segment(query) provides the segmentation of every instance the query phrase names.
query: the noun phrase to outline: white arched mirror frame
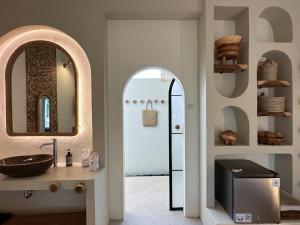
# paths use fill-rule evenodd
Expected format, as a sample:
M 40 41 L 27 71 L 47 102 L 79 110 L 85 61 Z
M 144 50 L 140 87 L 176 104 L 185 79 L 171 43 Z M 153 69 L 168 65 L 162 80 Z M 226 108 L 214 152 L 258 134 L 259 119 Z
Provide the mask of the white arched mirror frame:
M 0 38 L 0 99 L 1 106 L 0 111 L 0 124 L 0 133 L 2 143 L 0 150 L 0 157 L 5 157 L 15 155 L 36 153 L 37 146 L 42 143 L 49 140 L 49 138 L 59 138 L 59 143 L 63 145 L 73 146 L 74 158 L 80 158 L 80 148 L 88 148 L 92 149 L 92 113 L 91 90 L 91 70 L 89 61 L 84 51 L 78 43 L 72 38 L 63 32 L 52 27 L 37 25 L 31 25 L 29 26 L 25 26 L 12 30 Z M 6 93 L 5 74 L 6 66 L 11 55 L 23 44 L 37 40 L 47 41 L 57 44 L 67 51 L 72 57 L 76 66 L 78 77 L 78 84 L 77 88 L 78 100 L 77 104 L 78 110 L 78 131 L 77 135 L 68 137 L 69 136 L 44 136 L 34 137 L 34 143 L 32 140 L 33 137 L 20 136 L 12 137 L 7 134 L 6 123 Z M 59 161 L 63 161 L 64 154 L 60 154 Z M 6 150 L 1 151 L 2 148 L 6 148 Z M 9 148 L 9 152 L 7 152 L 8 146 Z

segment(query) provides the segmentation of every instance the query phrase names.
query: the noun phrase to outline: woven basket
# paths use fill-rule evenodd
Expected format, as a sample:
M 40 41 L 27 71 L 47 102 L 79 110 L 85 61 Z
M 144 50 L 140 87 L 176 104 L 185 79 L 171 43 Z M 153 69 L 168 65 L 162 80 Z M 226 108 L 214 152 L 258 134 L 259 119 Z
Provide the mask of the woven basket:
M 258 98 L 258 111 L 261 112 L 284 112 L 285 110 L 285 101 L 286 97 L 275 97 L 260 95 Z
M 258 76 L 258 80 L 277 80 L 277 69 L 278 63 L 270 59 L 265 59 L 265 61 L 260 61 L 258 64 L 258 71 L 257 69 Z

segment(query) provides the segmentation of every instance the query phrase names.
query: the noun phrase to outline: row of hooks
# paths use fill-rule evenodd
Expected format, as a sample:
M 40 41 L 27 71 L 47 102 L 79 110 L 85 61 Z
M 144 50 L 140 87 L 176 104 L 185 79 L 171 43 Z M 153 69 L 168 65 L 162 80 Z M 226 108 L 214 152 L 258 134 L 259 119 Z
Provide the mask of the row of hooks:
M 152 103 L 156 103 L 156 104 L 160 103 L 162 104 L 166 103 L 166 101 L 162 99 L 163 100 L 157 100 L 159 99 L 152 100 L 148 99 L 147 101 L 143 100 L 144 99 L 138 100 L 134 99 L 131 101 L 127 99 L 125 101 L 126 105 L 127 104 L 131 103 L 136 104 L 140 103 L 143 104 L 147 102 L 148 101 L 150 101 Z

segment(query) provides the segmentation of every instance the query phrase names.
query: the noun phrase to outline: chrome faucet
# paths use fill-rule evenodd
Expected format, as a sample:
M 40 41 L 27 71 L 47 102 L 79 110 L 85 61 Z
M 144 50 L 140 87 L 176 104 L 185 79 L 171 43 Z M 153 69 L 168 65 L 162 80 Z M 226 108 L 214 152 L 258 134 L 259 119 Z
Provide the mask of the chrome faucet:
M 55 139 L 52 139 L 52 142 L 48 143 L 44 143 L 40 145 L 40 149 L 41 149 L 45 146 L 47 146 L 52 145 L 53 151 L 53 155 L 54 161 L 53 166 L 56 167 L 57 167 L 57 139 L 53 138 Z

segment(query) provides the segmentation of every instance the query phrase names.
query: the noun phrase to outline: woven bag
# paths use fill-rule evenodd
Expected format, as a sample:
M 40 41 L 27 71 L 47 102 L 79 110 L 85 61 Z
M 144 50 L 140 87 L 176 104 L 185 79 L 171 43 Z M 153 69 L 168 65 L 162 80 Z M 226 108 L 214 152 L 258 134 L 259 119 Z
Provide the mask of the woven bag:
M 277 80 L 277 71 L 278 63 L 274 61 L 271 59 L 265 59 L 264 61 L 260 61 L 258 64 L 258 68 L 257 70 L 258 76 L 258 80 Z
M 152 105 L 152 101 L 148 100 L 146 106 L 146 110 L 143 110 L 142 114 L 142 118 L 143 126 L 146 127 L 153 127 L 157 126 L 157 111 L 153 110 Z M 148 107 L 150 104 L 150 110 Z

